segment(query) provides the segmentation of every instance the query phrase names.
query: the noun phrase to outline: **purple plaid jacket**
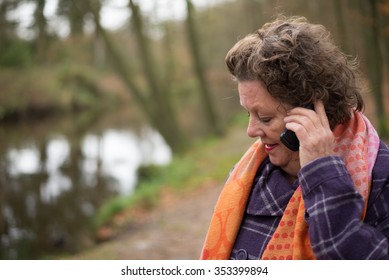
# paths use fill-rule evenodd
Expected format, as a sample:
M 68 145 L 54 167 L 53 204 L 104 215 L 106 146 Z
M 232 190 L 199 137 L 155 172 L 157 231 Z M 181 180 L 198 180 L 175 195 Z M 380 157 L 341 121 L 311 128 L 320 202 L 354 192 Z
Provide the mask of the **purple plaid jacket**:
M 364 222 L 360 219 L 363 207 L 363 199 L 355 190 L 349 174 L 342 159 L 336 156 L 324 157 L 309 164 L 300 170 L 298 178 L 293 184 L 289 183 L 283 171 L 270 163 L 267 158 L 258 169 L 241 227 L 234 245 L 230 259 L 260 259 L 279 222 L 288 203 L 297 186 L 301 184 L 306 210 L 306 218 L 312 247 L 317 259 L 389 259 L 388 252 L 389 230 L 389 148 L 381 142 L 376 162 L 373 171 L 371 192 L 369 197 L 367 213 Z

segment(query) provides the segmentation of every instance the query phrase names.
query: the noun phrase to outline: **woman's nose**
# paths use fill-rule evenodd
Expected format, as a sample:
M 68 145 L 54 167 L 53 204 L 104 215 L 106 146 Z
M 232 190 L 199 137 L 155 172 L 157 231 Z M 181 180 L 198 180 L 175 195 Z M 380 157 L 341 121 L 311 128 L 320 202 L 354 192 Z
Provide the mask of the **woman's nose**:
M 262 137 L 264 136 L 264 132 L 262 128 L 261 128 L 259 123 L 253 119 L 251 118 L 250 117 L 249 123 L 247 129 L 247 135 L 250 137 L 254 138 L 258 137 Z

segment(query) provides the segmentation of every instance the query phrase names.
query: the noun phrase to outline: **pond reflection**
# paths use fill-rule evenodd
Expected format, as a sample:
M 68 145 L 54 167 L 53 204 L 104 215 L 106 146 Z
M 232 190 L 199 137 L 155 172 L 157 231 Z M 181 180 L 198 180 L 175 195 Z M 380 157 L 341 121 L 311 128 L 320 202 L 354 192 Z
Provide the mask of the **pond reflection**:
M 60 253 L 73 253 L 93 242 L 89 232 L 89 222 L 91 217 L 103 202 L 115 195 L 128 195 L 133 192 L 137 181 L 137 170 L 141 165 L 156 164 L 167 164 L 171 159 L 171 151 L 157 131 L 145 125 L 138 129 L 127 127 L 110 127 L 86 132 L 72 137 L 65 133 L 48 131 L 46 136 L 19 135 L 17 141 L 9 141 L 1 146 L 0 179 L 0 204 L 1 208 L 0 229 L 1 237 L 1 259 L 34 259 Z

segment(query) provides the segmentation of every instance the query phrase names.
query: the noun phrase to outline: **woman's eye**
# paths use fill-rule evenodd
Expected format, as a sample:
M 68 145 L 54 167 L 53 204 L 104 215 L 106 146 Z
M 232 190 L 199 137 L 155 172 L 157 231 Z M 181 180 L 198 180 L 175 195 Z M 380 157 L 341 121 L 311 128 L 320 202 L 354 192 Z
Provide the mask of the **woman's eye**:
M 271 118 L 260 118 L 260 121 L 263 123 L 269 123 L 271 120 Z
M 271 121 L 271 117 L 262 117 L 258 115 L 257 117 L 259 121 L 265 124 L 269 123 Z M 247 111 L 247 116 L 250 118 L 251 115 L 249 111 Z

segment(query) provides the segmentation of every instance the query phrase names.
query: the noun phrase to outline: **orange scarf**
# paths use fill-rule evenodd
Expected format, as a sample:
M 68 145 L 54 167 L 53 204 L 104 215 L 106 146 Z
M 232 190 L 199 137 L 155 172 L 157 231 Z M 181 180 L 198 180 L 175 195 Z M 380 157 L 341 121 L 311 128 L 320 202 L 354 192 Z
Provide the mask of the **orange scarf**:
M 216 205 L 201 255 L 201 259 L 228 259 L 230 255 L 241 224 L 256 173 L 261 163 L 267 157 L 263 145 L 258 139 L 248 150 L 237 164 L 227 180 Z M 365 205 L 361 219 L 365 215 L 370 188 L 372 171 L 378 151 L 379 137 L 370 122 L 360 113 L 356 112 L 350 120 L 344 124 L 336 126 L 333 132 L 335 137 L 334 153 L 343 159 L 350 174 L 356 190 L 362 195 Z M 316 259 L 309 240 L 308 227 L 304 219 L 305 210 L 301 187 L 298 187 L 289 202 L 279 224 L 263 254 L 261 259 Z

